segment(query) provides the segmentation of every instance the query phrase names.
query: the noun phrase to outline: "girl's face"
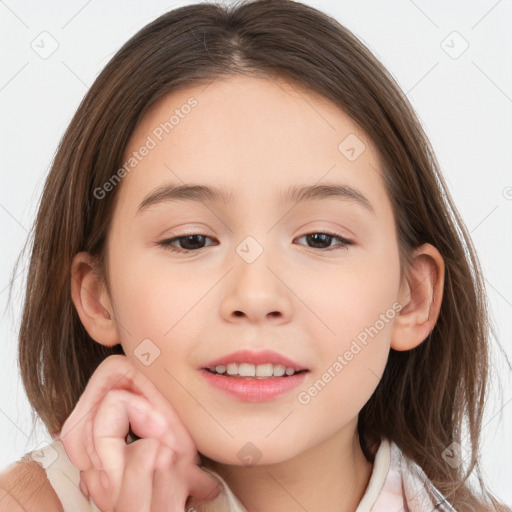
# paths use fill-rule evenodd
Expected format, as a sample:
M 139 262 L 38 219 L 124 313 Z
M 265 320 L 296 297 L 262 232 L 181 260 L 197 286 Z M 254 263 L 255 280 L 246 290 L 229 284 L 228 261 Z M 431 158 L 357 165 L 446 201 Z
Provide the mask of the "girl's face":
M 221 463 L 241 464 L 245 455 L 259 458 L 260 464 L 284 461 L 341 432 L 354 436 L 358 413 L 374 391 L 385 368 L 401 295 L 398 245 L 391 205 L 385 190 L 376 151 L 370 140 L 329 100 L 284 81 L 236 76 L 172 93 L 153 106 L 134 131 L 125 155 L 129 172 L 123 177 L 108 242 L 110 298 L 124 352 L 173 404 L 202 454 Z M 211 386 L 202 373 L 209 362 L 240 349 L 275 351 L 308 369 L 298 386 L 269 400 L 245 401 Z M 138 208 L 157 188 L 184 185 L 220 188 L 221 195 L 205 194 L 151 201 Z M 301 198 L 298 187 L 325 187 Z M 338 187 L 338 194 L 330 193 L 326 187 Z M 160 245 L 173 238 L 172 245 Z

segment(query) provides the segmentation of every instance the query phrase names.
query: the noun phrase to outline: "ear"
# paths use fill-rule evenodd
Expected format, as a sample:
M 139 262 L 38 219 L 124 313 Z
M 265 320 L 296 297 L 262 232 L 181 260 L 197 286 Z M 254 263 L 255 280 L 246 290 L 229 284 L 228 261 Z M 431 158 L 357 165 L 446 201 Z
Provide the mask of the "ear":
M 71 289 L 72 299 L 78 314 L 84 327 L 92 338 L 97 342 L 106 346 L 112 346 L 121 343 L 114 316 L 110 298 L 103 275 L 99 272 L 96 260 L 88 252 L 79 252 L 73 259 L 71 270 Z
M 439 315 L 443 292 L 445 268 L 444 261 L 438 250 L 430 244 L 424 244 L 414 251 L 411 265 L 407 270 L 401 283 L 398 300 L 402 307 L 395 321 L 391 341 L 391 348 L 400 351 L 411 350 L 423 342 L 427 337 L 434 327 Z

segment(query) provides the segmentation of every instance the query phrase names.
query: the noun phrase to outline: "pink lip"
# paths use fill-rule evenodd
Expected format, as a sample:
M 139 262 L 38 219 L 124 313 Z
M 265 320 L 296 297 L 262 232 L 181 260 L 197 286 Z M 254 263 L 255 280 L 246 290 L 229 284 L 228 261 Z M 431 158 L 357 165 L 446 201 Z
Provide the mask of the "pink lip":
M 271 350 L 264 350 L 256 352 L 247 349 L 234 352 L 212 361 L 202 367 L 212 370 L 219 365 L 226 365 L 232 363 L 247 363 L 257 365 L 270 363 L 274 365 L 282 365 L 288 368 L 292 368 L 296 371 L 307 370 L 307 368 L 294 361 Z
M 264 379 L 248 378 L 239 378 L 212 373 L 206 369 L 202 369 L 201 373 L 210 385 L 243 401 L 250 402 L 261 402 L 273 399 L 289 391 L 302 383 L 308 370 L 290 376 L 276 377 Z

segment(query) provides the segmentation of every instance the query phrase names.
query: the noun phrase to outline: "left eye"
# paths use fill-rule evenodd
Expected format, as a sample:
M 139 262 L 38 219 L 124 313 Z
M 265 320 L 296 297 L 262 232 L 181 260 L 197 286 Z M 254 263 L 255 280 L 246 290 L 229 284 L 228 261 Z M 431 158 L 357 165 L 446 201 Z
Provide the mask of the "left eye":
M 334 249 L 338 246 L 341 248 L 347 248 L 347 246 L 352 245 L 353 242 L 338 234 L 327 233 L 319 232 L 307 234 L 298 238 L 306 238 L 309 242 L 314 244 L 312 248 L 323 249 L 328 249 L 335 248 Z M 331 242 L 335 240 L 341 241 L 337 244 L 335 246 L 331 246 Z M 325 243 L 328 247 L 322 247 Z
M 206 240 L 211 238 L 202 234 L 191 234 L 160 241 L 158 244 L 168 250 L 181 253 L 197 251 L 205 247 Z M 346 248 L 354 243 L 339 234 L 319 232 L 314 232 L 302 236 L 297 239 L 306 238 L 307 242 L 313 244 L 312 248 L 321 250 L 332 249 L 337 247 L 342 248 Z M 333 245 L 330 244 L 337 239 L 340 243 Z

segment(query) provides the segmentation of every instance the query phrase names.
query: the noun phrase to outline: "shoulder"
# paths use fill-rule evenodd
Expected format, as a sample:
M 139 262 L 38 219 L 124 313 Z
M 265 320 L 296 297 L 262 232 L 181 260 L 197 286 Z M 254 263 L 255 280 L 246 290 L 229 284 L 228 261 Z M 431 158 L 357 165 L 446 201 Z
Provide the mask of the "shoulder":
M 46 472 L 36 461 L 17 461 L 5 469 L 0 472 L 0 512 L 62 512 L 63 508 L 61 503 L 51 484 L 47 478 Z

